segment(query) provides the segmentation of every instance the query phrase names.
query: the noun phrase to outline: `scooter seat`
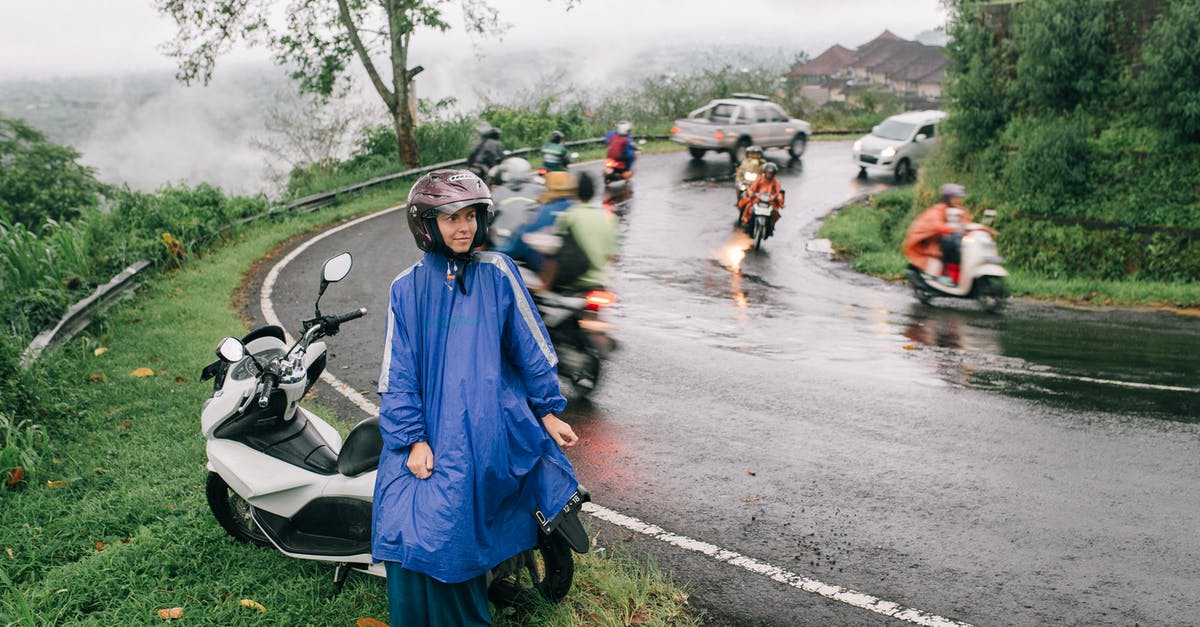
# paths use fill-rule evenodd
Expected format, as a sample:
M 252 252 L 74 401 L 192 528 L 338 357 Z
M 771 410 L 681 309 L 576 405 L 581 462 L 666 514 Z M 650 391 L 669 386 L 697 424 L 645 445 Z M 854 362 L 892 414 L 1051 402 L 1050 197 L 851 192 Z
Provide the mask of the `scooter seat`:
M 355 426 L 347 437 L 340 451 L 337 462 L 338 473 L 352 477 L 377 468 L 383 447 L 383 440 L 380 431 L 378 416 L 363 420 Z

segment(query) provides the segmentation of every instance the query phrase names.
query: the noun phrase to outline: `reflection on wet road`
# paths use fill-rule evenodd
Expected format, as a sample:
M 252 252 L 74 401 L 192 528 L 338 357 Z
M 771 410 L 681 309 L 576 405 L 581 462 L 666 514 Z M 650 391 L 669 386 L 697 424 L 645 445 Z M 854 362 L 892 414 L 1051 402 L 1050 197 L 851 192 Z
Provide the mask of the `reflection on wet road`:
M 901 340 L 934 353 L 953 353 L 933 358 L 935 362 L 952 359 L 977 374 L 965 377 L 955 374 L 952 382 L 1058 403 L 1080 403 L 1185 421 L 1197 421 L 1200 394 L 1200 335 L 1197 320 L 1168 313 L 1144 312 L 1075 311 L 1019 302 L 1002 315 L 985 314 L 974 303 L 939 300 L 932 306 L 920 306 L 907 292 L 848 272 L 821 256 L 807 253 L 805 244 L 814 236 L 820 216 L 834 205 L 888 188 L 888 179 L 859 180 L 839 173 L 841 142 L 811 144 L 805 167 L 768 154 L 781 168 L 781 183 L 790 192 L 777 235 L 756 252 L 751 241 L 736 229 L 730 165 L 714 156 L 699 162 L 677 157 L 635 181 L 635 193 L 624 202 L 626 237 L 619 269 L 625 295 L 622 313 L 626 323 L 658 328 L 716 347 L 794 360 L 814 351 L 836 351 L 845 357 L 865 350 L 867 358 L 883 344 Z M 1129 387 L 1121 383 L 1140 383 L 1159 387 Z

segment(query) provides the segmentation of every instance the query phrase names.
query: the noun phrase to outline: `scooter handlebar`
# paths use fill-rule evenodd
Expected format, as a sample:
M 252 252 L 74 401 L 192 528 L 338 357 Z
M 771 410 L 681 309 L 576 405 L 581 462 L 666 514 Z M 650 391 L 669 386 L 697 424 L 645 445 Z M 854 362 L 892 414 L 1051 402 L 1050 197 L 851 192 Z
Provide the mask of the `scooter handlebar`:
M 338 316 L 334 316 L 333 319 L 334 324 L 338 325 L 363 317 L 367 311 L 365 307 L 360 307 L 360 308 L 349 313 Z
M 261 409 L 267 407 L 270 401 L 270 396 L 274 389 L 276 380 L 276 376 L 270 373 L 266 373 L 263 377 L 263 385 L 262 390 L 258 399 L 258 404 Z

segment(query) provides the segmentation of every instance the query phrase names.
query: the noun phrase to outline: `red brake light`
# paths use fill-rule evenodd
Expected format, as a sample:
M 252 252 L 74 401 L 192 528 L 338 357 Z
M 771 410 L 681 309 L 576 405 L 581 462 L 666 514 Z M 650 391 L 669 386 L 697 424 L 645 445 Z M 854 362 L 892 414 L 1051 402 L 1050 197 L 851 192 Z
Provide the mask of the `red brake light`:
M 612 305 L 616 299 L 616 295 L 610 292 L 602 290 L 592 290 L 585 297 L 588 309 L 595 310 Z
M 672 127 L 671 132 L 673 134 L 678 134 L 680 131 L 679 127 Z
M 720 140 L 724 139 L 725 135 L 723 131 L 719 130 L 718 130 L 714 133 L 714 137 L 716 140 Z

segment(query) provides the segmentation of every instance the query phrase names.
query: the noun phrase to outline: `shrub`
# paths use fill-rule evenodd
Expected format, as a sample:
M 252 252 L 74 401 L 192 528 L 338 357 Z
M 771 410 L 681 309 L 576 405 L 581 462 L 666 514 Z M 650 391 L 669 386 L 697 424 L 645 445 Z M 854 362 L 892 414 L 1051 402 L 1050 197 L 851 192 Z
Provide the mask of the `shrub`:
M 72 148 L 53 144 L 40 132 L 19 120 L 0 117 L 0 216 L 6 217 L 9 222 L 24 225 L 30 229 L 37 229 L 47 220 L 62 222 L 76 217 L 85 209 L 97 206 L 100 193 L 107 189 L 94 178 L 94 169 L 77 164 L 80 154 Z
M 1195 53 L 1196 42 L 1200 40 L 1200 0 L 1173 0 L 1159 16 L 1146 36 L 1141 52 L 1140 73 L 1133 81 L 1132 88 L 1139 96 L 1139 102 L 1147 120 L 1159 128 L 1177 133 L 1182 138 L 1189 141 L 1200 141 L 1200 58 Z

